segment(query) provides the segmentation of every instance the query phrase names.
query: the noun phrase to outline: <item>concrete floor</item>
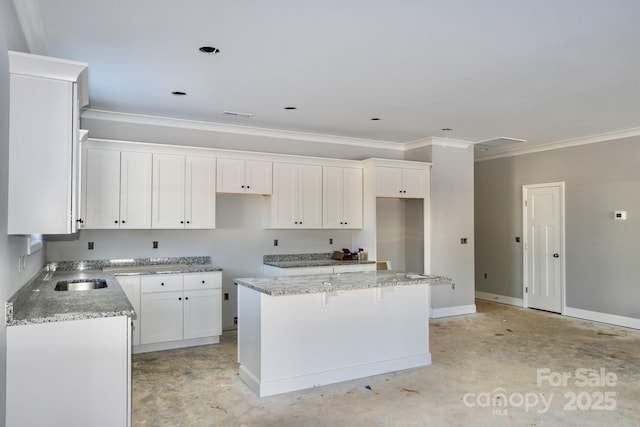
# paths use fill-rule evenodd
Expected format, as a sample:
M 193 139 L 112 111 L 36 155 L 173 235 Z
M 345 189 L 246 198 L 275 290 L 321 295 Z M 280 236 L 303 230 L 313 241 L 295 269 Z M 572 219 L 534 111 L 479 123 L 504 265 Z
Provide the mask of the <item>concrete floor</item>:
M 238 378 L 236 331 L 225 332 L 219 345 L 137 355 L 133 355 L 133 426 L 144 426 L 428 426 L 640 426 L 640 331 L 587 322 L 540 311 L 524 309 L 477 300 L 478 314 L 439 319 L 430 321 L 432 366 L 377 376 L 259 399 Z

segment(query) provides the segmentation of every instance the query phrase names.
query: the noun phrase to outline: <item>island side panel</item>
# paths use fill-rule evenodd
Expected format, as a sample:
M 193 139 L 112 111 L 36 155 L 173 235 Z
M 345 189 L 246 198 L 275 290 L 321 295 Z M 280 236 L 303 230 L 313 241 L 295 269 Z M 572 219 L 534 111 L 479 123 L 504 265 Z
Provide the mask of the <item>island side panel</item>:
M 7 426 L 47 426 L 56 427 L 93 426 L 100 427 L 127 426 L 129 421 L 130 329 L 128 316 L 115 317 L 15 326 L 7 327 Z
M 265 396 L 430 364 L 427 311 L 428 307 L 428 284 L 414 285 L 271 297 L 265 294 L 261 294 L 260 315 L 260 351 L 261 367 L 259 381 L 259 396 Z M 240 335 L 241 325 L 239 331 L 239 346 L 244 337 Z
M 237 332 L 238 340 L 238 361 L 240 365 L 240 378 L 258 395 L 261 375 L 261 358 L 262 354 L 261 349 L 261 300 L 265 295 L 259 292 L 244 286 L 238 286 L 238 328 Z

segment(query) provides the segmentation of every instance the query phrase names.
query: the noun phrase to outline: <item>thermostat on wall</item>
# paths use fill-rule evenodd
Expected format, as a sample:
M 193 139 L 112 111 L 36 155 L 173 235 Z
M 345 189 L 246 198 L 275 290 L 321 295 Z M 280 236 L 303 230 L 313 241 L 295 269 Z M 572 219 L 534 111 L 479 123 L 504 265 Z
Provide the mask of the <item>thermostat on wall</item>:
M 614 219 L 617 220 L 626 220 L 627 218 L 627 212 L 625 211 L 615 211 L 614 214 Z

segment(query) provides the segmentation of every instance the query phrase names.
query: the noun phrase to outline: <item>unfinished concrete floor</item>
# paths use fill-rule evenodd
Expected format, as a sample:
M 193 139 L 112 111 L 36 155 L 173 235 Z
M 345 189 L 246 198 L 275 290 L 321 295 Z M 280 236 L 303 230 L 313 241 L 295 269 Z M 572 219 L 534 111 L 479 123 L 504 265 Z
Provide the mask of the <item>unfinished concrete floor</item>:
M 478 314 L 438 319 L 430 321 L 432 366 L 424 367 L 259 399 L 239 380 L 235 331 L 225 332 L 219 345 L 137 355 L 133 357 L 133 426 L 508 426 L 640 426 L 640 331 L 587 322 L 540 311 L 524 309 L 477 300 Z

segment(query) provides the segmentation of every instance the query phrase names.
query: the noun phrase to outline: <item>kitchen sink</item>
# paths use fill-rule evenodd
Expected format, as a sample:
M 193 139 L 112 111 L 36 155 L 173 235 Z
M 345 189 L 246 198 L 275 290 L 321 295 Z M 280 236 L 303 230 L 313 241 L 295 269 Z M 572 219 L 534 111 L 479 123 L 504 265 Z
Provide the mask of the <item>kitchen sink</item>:
M 98 289 L 106 288 L 107 286 L 106 280 L 102 279 L 81 279 L 83 280 L 67 281 L 61 281 L 57 283 L 54 289 L 56 291 L 82 291 Z

